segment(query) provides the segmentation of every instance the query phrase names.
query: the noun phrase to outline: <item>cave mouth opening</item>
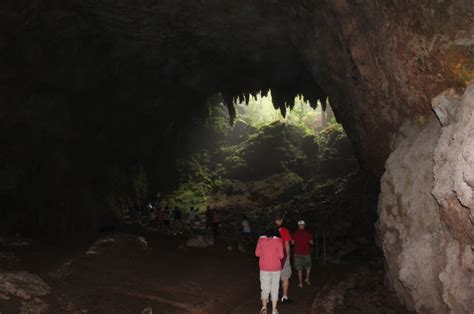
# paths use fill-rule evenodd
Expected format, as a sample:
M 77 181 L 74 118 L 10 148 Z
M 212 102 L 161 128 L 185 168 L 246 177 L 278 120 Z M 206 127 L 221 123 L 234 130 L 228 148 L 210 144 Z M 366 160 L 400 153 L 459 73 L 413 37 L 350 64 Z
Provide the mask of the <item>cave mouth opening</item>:
M 176 183 L 162 190 L 158 201 L 154 194 L 149 201 L 158 203 L 161 208 L 179 208 L 184 216 L 188 216 L 192 209 L 204 213 L 207 206 L 217 209 L 222 216 L 221 231 L 230 239 L 240 232 L 242 215 L 247 216 L 256 235 L 264 230 L 277 212 L 285 214 L 289 228 L 295 230 L 299 219 L 307 221 L 308 227 L 329 242 L 327 250 L 328 258 L 338 262 L 345 260 L 356 260 L 362 256 L 375 254 L 374 231 L 377 197 L 372 179 L 359 165 L 351 143 L 342 127 L 335 118 L 328 100 L 323 107 L 319 100 L 312 107 L 302 94 L 294 97 L 284 117 L 279 107 L 272 102 L 272 91 L 234 97 L 235 117 L 230 125 L 230 114 L 222 94 L 216 94 L 208 99 L 205 120 L 191 129 L 184 143 L 185 151 L 176 162 Z
M 291 110 L 283 112 L 273 101 L 271 90 L 266 93 L 259 92 L 254 95 L 250 94 L 247 96 L 240 96 L 233 100 L 233 104 L 236 110 L 236 115 L 235 120 L 243 122 L 253 127 L 258 128 L 278 121 L 285 124 L 296 126 L 304 130 L 308 134 L 315 134 L 319 131 L 325 128 L 331 123 L 336 124 L 334 115 L 328 99 L 324 100 L 324 107 L 319 99 L 313 105 L 302 95 L 295 96 L 293 103 L 289 104 Z
M 302 212 L 313 207 L 315 230 L 326 233 L 333 252 L 354 252 L 372 242 L 378 192 L 381 187 L 377 236 L 386 257 L 387 283 L 410 310 L 439 312 L 467 312 L 473 296 L 470 289 L 472 234 L 472 159 L 460 164 L 458 156 L 472 156 L 472 146 L 466 145 L 465 130 L 471 130 L 472 86 L 462 98 L 452 91 L 431 103 L 432 97 L 449 87 L 463 90 L 473 75 L 472 6 L 469 1 L 432 1 L 417 5 L 414 1 L 218 1 L 214 0 L 112 1 L 4 1 L 0 6 L 1 23 L 0 46 L 0 146 L 0 233 L 3 246 L 5 233 L 27 235 L 96 234 L 97 229 L 111 229 L 119 223 L 116 214 L 142 206 L 154 191 L 173 191 L 186 182 L 202 187 L 201 192 L 225 190 L 227 198 L 216 192 L 215 200 L 231 208 L 231 200 L 250 209 L 267 201 L 292 208 L 288 223 L 292 225 Z M 272 87 L 272 98 L 284 116 L 296 93 L 302 93 L 312 100 L 330 98 L 336 114 L 357 150 L 357 159 L 377 180 L 368 179 L 351 157 L 340 161 L 339 149 L 345 149 L 344 135 L 331 131 L 321 142 L 306 133 L 301 141 L 292 125 L 276 122 L 263 126 L 243 144 L 240 132 L 232 144 L 191 158 L 213 120 L 208 118 L 207 95 L 221 90 L 232 121 L 235 117 L 231 99 L 236 93 Z M 358 170 L 334 177 L 332 171 L 342 171 L 346 164 Z M 283 182 L 296 190 L 279 189 Z M 192 285 L 179 287 L 179 291 L 191 290 Z M 371 278 L 374 272 L 368 271 L 362 279 Z M 215 300 L 215 295 L 210 294 L 200 298 Z M 441 120 L 433 120 L 432 108 Z M 277 202 L 266 196 L 278 195 Z M 95 286 L 82 290 L 96 292 Z

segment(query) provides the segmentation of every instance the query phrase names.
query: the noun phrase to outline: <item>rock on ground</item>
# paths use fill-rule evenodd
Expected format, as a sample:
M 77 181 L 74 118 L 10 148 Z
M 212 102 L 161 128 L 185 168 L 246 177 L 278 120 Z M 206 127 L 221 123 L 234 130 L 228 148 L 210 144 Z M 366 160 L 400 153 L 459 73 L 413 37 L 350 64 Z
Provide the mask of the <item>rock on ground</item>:
M 39 276 L 23 271 L 19 272 L 6 272 L 0 273 L 0 300 L 7 300 L 11 298 L 17 298 L 21 301 L 20 313 L 24 314 L 31 313 L 41 313 L 46 312 L 49 305 L 40 298 L 50 293 L 50 288 Z
M 145 237 L 128 234 L 112 234 L 99 238 L 86 252 L 86 254 L 91 255 L 101 254 L 105 252 L 118 251 L 122 248 L 129 248 L 127 249 L 142 251 L 148 249 L 148 244 Z
M 212 237 L 210 236 L 205 236 L 199 235 L 195 237 L 188 240 L 187 242 L 187 246 L 190 247 L 209 247 L 214 245 L 214 241 Z
M 27 246 L 31 245 L 32 241 L 31 239 L 27 238 L 23 238 L 19 236 L 14 236 L 16 237 L 0 237 L 0 245 L 6 247 L 16 247 Z
M 404 304 L 411 310 L 419 312 L 442 313 L 471 313 L 474 306 L 474 256 L 473 252 L 474 236 L 474 154 L 474 82 L 470 82 L 462 98 L 450 89 L 433 100 L 434 111 L 438 116 L 439 121 L 433 116 L 420 123 L 407 124 L 402 129 L 403 136 L 399 141 L 399 145 L 387 160 L 385 173 L 382 178 L 379 202 L 379 220 L 377 224 L 379 243 L 385 253 L 388 281 Z M 450 109 L 440 110 L 440 106 Z

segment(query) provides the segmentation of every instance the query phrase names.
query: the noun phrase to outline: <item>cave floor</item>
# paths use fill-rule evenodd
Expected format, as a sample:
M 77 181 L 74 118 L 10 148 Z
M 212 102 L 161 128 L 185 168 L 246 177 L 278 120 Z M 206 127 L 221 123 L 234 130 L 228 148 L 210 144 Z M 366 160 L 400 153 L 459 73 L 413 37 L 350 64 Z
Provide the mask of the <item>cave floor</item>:
M 260 307 L 259 300 L 258 261 L 252 256 L 228 250 L 224 242 L 210 248 L 188 248 L 182 245 L 182 241 L 176 238 L 153 234 L 146 236 L 149 247 L 145 252 L 125 245 L 116 250 L 90 255 L 85 254 L 90 244 L 54 245 L 38 242 L 27 248 L 19 249 L 14 253 L 20 258 L 17 267 L 39 275 L 51 287 L 52 292 L 47 296 L 48 313 L 140 313 L 148 307 L 155 313 L 258 313 Z M 346 265 L 320 265 L 316 262 L 312 275 L 312 286 L 301 289 L 296 287 L 296 275 L 292 277 L 290 296 L 295 303 L 279 306 L 280 313 L 321 313 L 330 308 L 335 298 L 331 285 L 344 280 L 354 269 Z M 0 303 L 0 313 L 14 313 L 15 302 Z M 315 302 L 316 295 L 322 302 Z M 327 309 L 325 303 L 331 303 Z

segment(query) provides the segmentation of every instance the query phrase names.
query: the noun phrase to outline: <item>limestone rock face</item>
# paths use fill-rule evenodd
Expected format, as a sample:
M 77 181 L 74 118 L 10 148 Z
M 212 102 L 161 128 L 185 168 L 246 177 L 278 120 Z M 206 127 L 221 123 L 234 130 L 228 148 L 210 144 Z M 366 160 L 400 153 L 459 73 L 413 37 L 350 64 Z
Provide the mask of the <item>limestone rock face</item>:
M 467 88 L 462 99 L 449 90 L 439 96 L 451 106 L 451 110 L 445 110 L 439 122 L 433 116 L 420 123 L 405 124 L 402 128 L 398 146 L 387 160 L 385 173 L 382 178 L 379 204 L 378 239 L 386 257 L 387 279 L 407 307 L 418 312 L 443 313 L 469 313 L 474 307 L 473 291 L 474 287 L 474 228 L 473 224 L 474 202 L 473 194 L 474 162 L 473 154 L 474 148 L 474 81 Z
M 465 81 L 474 78 L 474 59 L 472 55 L 474 6 L 465 0 L 415 1 L 384 1 L 338 0 L 334 1 L 292 1 L 288 11 L 292 18 L 291 28 L 294 41 L 309 64 L 320 87 L 330 96 L 336 116 L 344 125 L 359 152 L 362 161 L 370 165 L 370 170 L 379 175 L 383 172 L 383 162 L 392 150 L 390 136 L 397 132 L 404 121 L 414 116 L 424 115 L 430 113 L 429 100 L 447 87 L 464 86 Z

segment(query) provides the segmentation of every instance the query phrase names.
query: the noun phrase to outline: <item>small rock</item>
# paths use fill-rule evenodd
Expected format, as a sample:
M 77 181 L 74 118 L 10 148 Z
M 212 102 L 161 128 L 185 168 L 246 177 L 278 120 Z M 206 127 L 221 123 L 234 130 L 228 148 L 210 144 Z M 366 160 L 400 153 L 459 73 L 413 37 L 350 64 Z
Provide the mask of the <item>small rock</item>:
M 209 247 L 214 245 L 214 241 L 212 237 L 210 236 L 205 236 L 199 235 L 195 237 L 188 240 L 187 242 L 187 246 L 190 247 Z
M 138 239 L 144 248 L 147 248 L 148 247 L 148 243 L 144 237 L 143 236 L 139 236 L 141 237 L 138 237 Z
M 31 245 L 32 241 L 31 239 L 27 238 L 23 238 L 19 236 L 14 236 L 16 237 L 0 237 L 0 245 L 4 246 L 5 247 L 14 247 L 27 246 Z
M 153 312 L 152 308 L 150 307 L 145 308 L 142 312 L 142 314 L 152 314 Z

